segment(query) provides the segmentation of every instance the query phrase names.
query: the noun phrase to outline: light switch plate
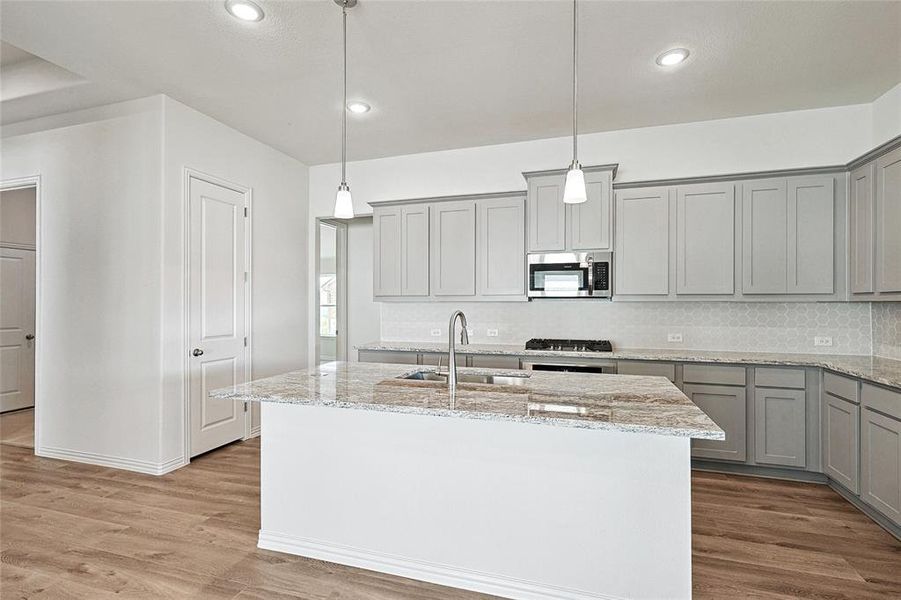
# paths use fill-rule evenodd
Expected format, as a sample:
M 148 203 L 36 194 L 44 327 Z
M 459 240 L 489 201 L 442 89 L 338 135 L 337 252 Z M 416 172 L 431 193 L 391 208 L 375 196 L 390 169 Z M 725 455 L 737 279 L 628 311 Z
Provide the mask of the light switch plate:
M 814 346 L 821 346 L 832 347 L 833 343 L 832 337 L 826 336 L 815 336 L 814 341 Z
M 490 337 L 497 337 L 498 335 L 498 329 L 488 329 L 487 332 L 487 336 Z
M 681 333 L 668 333 L 667 338 L 668 343 L 680 343 L 683 341 L 683 337 Z
M 441 329 L 431 329 L 431 333 L 430 331 L 431 336 L 436 337 L 440 337 L 442 332 L 441 333 Z

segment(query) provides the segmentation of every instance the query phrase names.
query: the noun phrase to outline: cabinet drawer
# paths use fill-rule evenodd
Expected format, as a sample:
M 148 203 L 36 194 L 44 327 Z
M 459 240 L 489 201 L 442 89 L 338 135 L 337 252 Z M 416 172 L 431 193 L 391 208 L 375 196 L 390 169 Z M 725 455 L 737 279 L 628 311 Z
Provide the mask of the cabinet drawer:
M 859 403 L 858 383 L 856 380 L 834 374 L 825 371 L 824 376 L 824 391 L 836 397 L 841 398 L 854 403 Z
M 414 352 L 378 351 L 358 350 L 358 354 L 359 362 L 409 364 L 413 365 L 417 364 L 418 358 L 418 354 Z
M 472 355 L 469 361 L 470 366 L 480 368 L 520 369 L 520 359 L 516 356 L 492 355 Z
M 805 373 L 803 369 L 765 368 L 755 368 L 755 385 L 759 387 L 767 387 L 797 389 L 805 389 Z
M 665 377 L 672 382 L 675 381 L 675 364 L 671 363 L 666 363 L 639 361 L 617 361 L 617 374 L 648 376 L 660 376 Z
M 901 420 L 901 393 L 863 383 L 861 386 L 860 398 L 863 405 L 890 416 Z
M 746 382 L 746 371 L 744 367 L 730 366 L 722 366 L 702 364 L 686 364 L 683 368 L 683 381 L 686 383 L 702 383 L 720 385 L 729 385 L 744 386 Z

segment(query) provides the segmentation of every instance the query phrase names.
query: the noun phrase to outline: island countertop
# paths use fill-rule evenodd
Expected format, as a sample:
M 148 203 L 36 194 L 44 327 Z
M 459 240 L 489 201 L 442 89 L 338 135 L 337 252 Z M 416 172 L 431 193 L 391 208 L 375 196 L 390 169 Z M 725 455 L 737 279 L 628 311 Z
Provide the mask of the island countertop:
M 621 431 L 716 440 L 725 439 L 725 434 L 709 417 L 668 380 L 662 377 L 529 371 L 491 370 L 490 373 L 529 375 L 525 385 L 459 383 L 453 396 L 444 383 L 401 379 L 414 371 L 434 371 L 433 368 L 407 365 L 335 362 L 209 392 L 210 397 L 259 402 L 270 402 L 486 420 L 502 420 L 552 426 Z M 486 369 L 458 368 L 458 373 L 486 374 Z

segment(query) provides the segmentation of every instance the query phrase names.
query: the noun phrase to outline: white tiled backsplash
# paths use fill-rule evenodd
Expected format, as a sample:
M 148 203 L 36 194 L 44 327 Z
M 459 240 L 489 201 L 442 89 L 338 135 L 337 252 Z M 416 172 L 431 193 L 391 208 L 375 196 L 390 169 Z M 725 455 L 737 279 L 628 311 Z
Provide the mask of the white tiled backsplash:
M 873 352 L 876 355 L 901 360 L 901 303 L 895 302 L 887 303 L 873 303 L 872 308 L 873 314 L 872 318 Z
M 381 303 L 381 338 L 387 341 L 446 341 L 448 319 L 454 309 L 463 309 L 473 332 L 471 342 L 521 344 L 533 337 L 610 339 L 617 348 L 678 348 L 736 351 L 761 351 L 801 353 L 869 354 L 874 350 L 875 315 L 872 319 L 870 303 L 840 303 L 614 302 L 587 300 L 545 300 L 529 302 L 503 303 Z M 873 311 L 879 314 L 879 347 L 897 353 L 901 342 L 900 308 L 896 302 L 882 307 L 874 304 Z M 814 337 L 831 337 L 832 346 L 814 346 Z M 671 343 L 666 340 L 671 333 L 682 334 L 682 343 Z M 487 337 L 488 329 L 497 330 L 497 336 Z M 438 338 L 430 334 L 436 328 L 442 332 Z

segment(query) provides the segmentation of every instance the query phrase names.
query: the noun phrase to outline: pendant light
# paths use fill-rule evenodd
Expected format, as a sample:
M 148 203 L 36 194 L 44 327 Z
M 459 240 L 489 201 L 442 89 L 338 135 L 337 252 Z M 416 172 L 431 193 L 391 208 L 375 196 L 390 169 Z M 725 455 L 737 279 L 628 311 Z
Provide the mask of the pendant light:
M 357 0 L 334 0 L 342 9 L 343 43 L 343 91 L 342 112 L 342 145 L 341 168 L 341 182 L 338 187 L 335 201 L 334 218 L 349 219 L 354 217 L 352 198 L 350 189 L 346 182 L 346 146 L 347 136 L 346 132 L 347 124 L 347 33 L 346 29 L 347 19 L 347 9 L 353 7 L 357 4 Z
M 578 161 L 577 146 L 577 85 L 578 47 L 577 43 L 578 39 L 577 14 L 577 0 L 573 0 L 573 90 L 572 94 L 573 110 L 573 159 L 566 176 L 564 189 L 563 202 L 569 204 L 586 203 L 587 197 L 584 175 L 581 166 Z

